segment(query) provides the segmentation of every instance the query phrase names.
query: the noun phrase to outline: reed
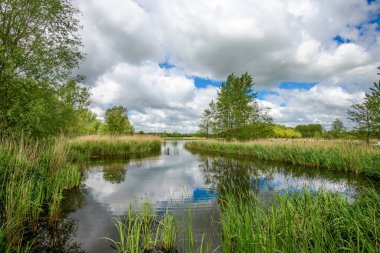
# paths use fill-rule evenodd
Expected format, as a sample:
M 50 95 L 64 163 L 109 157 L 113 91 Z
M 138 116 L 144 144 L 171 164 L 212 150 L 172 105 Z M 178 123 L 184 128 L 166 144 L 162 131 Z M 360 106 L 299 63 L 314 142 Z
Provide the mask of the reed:
M 215 153 L 223 155 L 233 155 L 248 156 L 262 160 L 275 161 L 280 161 L 295 165 L 300 165 L 308 167 L 321 167 L 333 170 L 351 171 L 358 174 L 361 173 L 371 176 L 380 177 L 380 147 L 366 145 L 356 141 L 329 141 L 307 140 L 262 140 L 258 141 L 245 143 L 237 142 L 205 141 L 189 142 L 185 144 L 186 148 L 194 152 L 206 152 Z
M 0 211 L 4 214 L 4 218 L 0 224 L 6 237 L 7 247 L 12 251 L 19 251 L 23 250 L 19 246 L 26 230 L 37 229 L 37 222 L 44 209 L 45 204 L 54 205 L 54 211 L 50 212 L 52 218 L 56 217 L 63 197 L 63 190 L 78 186 L 81 174 L 78 168 L 67 160 L 66 144 L 63 138 L 53 140 L 36 142 L 23 139 L 17 141 L 13 139 L 8 138 L 0 140 Z
M 156 214 L 149 203 L 143 203 L 139 211 L 134 211 L 133 207 L 130 206 L 124 218 L 117 217 L 114 221 L 115 227 L 117 231 L 118 239 L 106 238 L 119 253 L 167 252 L 198 252 L 196 253 L 210 252 L 211 246 L 207 241 L 203 235 L 198 247 L 194 247 L 194 238 L 192 226 L 190 221 L 188 231 L 181 231 L 178 229 L 179 225 L 173 214 L 168 210 L 161 216 Z M 180 247 L 180 242 L 179 238 L 182 238 L 182 250 Z M 190 210 L 187 214 L 191 215 Z M 192 216 L 188 218 L 192 219 Z M 187 241 L 187 246 L 185 241 Z
M 272 202 L 265 201 L 253 194 L 243 194 L 237 195 L 227 194 L 220 200 L 221 223 L 223 232 L 222 251 L 226 253 L 235 252 L 343 252 L 378 252 L 380 245 L 380 195 L 374 190 L 370 190 L 360 193 L 352 203 L 344 196 L 340 194 L 327 193 L 322 191 L 313 193 L 305 189 L 300 193 L 281 195 L 277 194 Z
M 120 157 L 128 157 L 131 155 L 137 155 L 158 154 L 161 150 L 161 139 L 154 136 L 86 136 L 70 140 L 68 148 L 70 159 L 74 161 L 83 161 L 92 158 L 103 158 L 101 159 Z

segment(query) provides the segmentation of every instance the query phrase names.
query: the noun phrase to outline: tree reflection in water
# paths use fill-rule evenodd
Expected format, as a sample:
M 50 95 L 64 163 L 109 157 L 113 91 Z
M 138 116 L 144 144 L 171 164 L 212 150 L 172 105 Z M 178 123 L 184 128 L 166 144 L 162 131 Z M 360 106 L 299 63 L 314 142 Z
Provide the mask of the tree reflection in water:
M 113 184 L 118 184 L 124 181 L 125 180 L 126 170 L 128 162 L 129 161 L 125 161 L 122 163 L 114 163 L 106 165 L 103 168 L 103 179 Z

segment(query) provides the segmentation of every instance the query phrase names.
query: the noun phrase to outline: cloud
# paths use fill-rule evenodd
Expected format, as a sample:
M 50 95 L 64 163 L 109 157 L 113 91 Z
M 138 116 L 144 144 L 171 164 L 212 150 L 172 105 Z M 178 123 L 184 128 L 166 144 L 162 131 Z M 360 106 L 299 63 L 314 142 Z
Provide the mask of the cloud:
M 100 116 L 109 105 L 120 104 L 127 106 L 132 120 L 139 129 L 158 131 L 192 131 L 196 128 L 201 112 L 215 95 L 216 87 L 197 88 L 190 76 L 213 80 L 224 80 L 229 73 L 239 74 L 247 71 L 253 75 L 258 89 L 270 90 L 276 88 L 279 83 L 285 81 L 314 82 L 320 83 L 317 88 L 321 94 L 340 95 L 341 89 L 348 94 L 361 95 L 375 80 L 376 67 L 380 64 L 380 30 L 378 18 L 380 2 L 375 0 L 370 4 L 362 0 L 297 0 L 275 1 L 241 0 L 237 1 L 227 0 L 193 1 L 167 0 L 156 1 L 150 0 L 75 0 L 82 13 L 84 50 L 87 54 L 87 59 L 77 71 L 87 76 L 87 85 L 93 87 L 92 107 Z M 297 122 L 297 117 L 307 120 L 327 121 L 329 110 L 344 110 L 334 103 L 329 106 L 315 104 L 317 113 L 312 117 L 303 117 L 310 111 L 298 112 L 291 108 L 292 102 L 277 109 L 286 115 L 295 114 L 289 122 Z M 167 62 L 173 67 L 161 70 L 159 63 Z M 288 94 L 280 93 L 285 99 L 291 94 L 297 97 L 299 93 L 287 90 Z M 319 100 L 318 94 L 309 92 L 309 99 Z M 280 117 L 281 122 L 288 121 Z
M 348 121 L 346 112 L 349 107 L 354 103 L 360 102 L 364 97 L 364 92 L 359 90 L 354 90 L 348 91 L 341 87 L 335 86 L 331 86 L 321 83 L 308 90 L 298 89 L 292 90 L 278 89 L 274 89 L 275 93 L 266 96 L 266 100 L 259 102 L 264 106 L 272 108 L 271 115 L 277 123 L 284 124 L 290 126 L 295 126 L 299 124 L 307 124 L 312 123 L 321 124 L 328 130 L 333 120 L 337 118 L 341 119 L 346 125 L 350 126 L 350 122 Z
M 100 77 L 96 82 L 92 92 L 93 104 L 99 111 L 107 109 L 111 105 L 117 104 L 127 107 L 130 113 L 130 119 L 135 126 L 136 130 L 151 131 L 162 131 L 163 128 L 167 131 L 196 131 L 199 119 L 203 110 L 212 99 L 216 97 L 216 87 L 210 86 L 203 88 L 196 88 L 194 84 L 194 80 L 187 77 L 176 68 L 162 69 L 156 64 L 147 62 L 140 66 L 137 66 L 126 63 L 121 63 L 111 70 Z

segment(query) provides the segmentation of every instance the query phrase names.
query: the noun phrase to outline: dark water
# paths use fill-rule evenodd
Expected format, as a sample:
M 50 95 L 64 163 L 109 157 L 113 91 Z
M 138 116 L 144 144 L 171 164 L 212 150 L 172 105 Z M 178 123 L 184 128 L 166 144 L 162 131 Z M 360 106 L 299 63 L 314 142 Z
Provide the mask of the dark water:
M 299 191 L 306 187 L 312 190 L 324 189 L 333 192 L 343 192 L 352 198 L 360 187 L 366 187 L 372 184 L 367 178 L 347 174 L 315 169 L 288 167 L 280 164 L 270 163 L 262 163 L 248 159 L 238 159 L 214 157 L 203 155 L 193 154 L 184 149 L 184 142 L 172 142 L 163 144 L 161 155 L 149 158 L 124 161 L 98 162 L 91 164 L 85 174 L 85 179 L 81 188 L 67 192 L 64 201 L 64 207 L 62 220 L 54 225 L 41 224 L 36 242 L 34 252 L 116 252 L 103 237 L 117 238 L 113 223 L 113 219 L 124 214 L 132 203 L 136 208 L 143 202 L 149 201 L 156 210 L 161 213 L 168 208 L 173 211 L 178 220 L 186 221 L 189 209 L 192 213 L 195 239 L 199 241 L 204 233 L 216 248 L 220 236 L 220 229 L 218 225 L 218 212 L 217 205 L 218 191 L 233 180 L 240 191 L 253 190 L 264 197 L 269 198 L 277 192 Z

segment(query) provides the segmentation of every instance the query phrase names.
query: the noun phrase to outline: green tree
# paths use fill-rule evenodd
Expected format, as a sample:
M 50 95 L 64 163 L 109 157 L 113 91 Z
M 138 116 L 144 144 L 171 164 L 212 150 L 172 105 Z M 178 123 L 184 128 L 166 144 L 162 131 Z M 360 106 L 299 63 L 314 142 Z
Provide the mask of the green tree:
M 332 126 L 331 131 L 336 132 L 338 133 L 343 132 L 345 131 L 345 127 L 343 123 L 340 119 L 336 118 L 332 123 Z
M 5 1 L 1 1 L 0 8 L 0 77 L 5 78 L 17 74 L 22 75 L 37 80 L 49 81 L 49 83 L 61 83 L 66 81 L 70 78 L 72 69 L 83 59 L 83 54 L 79 51 L 82 45 L 78 33 L 80 26 L 78 17 L 79 11 L 72 5 L 70 0 L 9 0 Z
M 310 124 L 306 125 L 297 125 L 294 129 L 302 134 L 302 137 L 310 138 L 320 136 L 323 132 L 323 128 L 321 124 Z
M 126 108 L 122 106 L 113 106 L 113 107 L 106 110 L 105 115 L 105 121 L 107 132 L 111 134 L 132 134 L 134 133 L 134 129 L 133 127 L 129 121 L 127 113 L 127 108 Z
M 252 77 L 247 72 L 239 77 L 232 74 L 228 76 L 226 82 L 223 82 L 218 90 L 216 104 L 213 100 L 204 112 L 200 124 L 200 132 L 207 135 L 211 133 L 222 137 L 244 139 L 257 138 L 266 136 L 273 131 L 271 131 L 272 126 L 271 125 L 272 119 L 269 115 L 269 108 L 265 111 L 261 110 L 258 105 L 256 98 L 257 94 L 253 87 L 254 85 Z
M 48 135 L 55 135 L 66 131 L 66 127 L 70 125 L 67 120 L 70 110 L 75 112 L 78 108 L 69 108 L 61 91 L 71 84 L 83 80 L 79 77 L 72 77 L 72 70 L 83 59 L 83 55 L 80 51 L 81 43 L 78 33 L 80 27 L 78 17 L 78 12 L 68 0 L 32 0 L 28 1 L 18 0 L 0 1 L 0 126 L 2 132 L 15 134 L 20 133 L 29 134 L 36 137 L 42 137 Z
M 220 87 L 217 94 L 216 112 L 216 129 L 218 133 L 223 135 L 228 138 L 233 137 L 237 129 L 239 129 L 251 123 L 259 120 L 260 116 L 260 111 L 256 99 L 257 94 L 253 88 L 254 84 L 252 78 L 247 72 L 239 77 L 232 74 L 228 76 L 226 82 L 223 82 Z
M 209 107 L 206 109 L 204 111 L 202 115 L 201 121 L 199 125 L 199 129 L 200 134 L 206 135 L 206 137 L 209 137 L 210 134 L 215 132 L 215 120 L 216 106 L 213 100 L 209 103 Z
M 359 135 L 364 137 L 368 143 L 371 137 L 380 137 L 380 81 L 376 82 L 375 82 L 373 87 L 370 88 L 370 93 L 366 93 L 365 97 L 363 102 L 354 104 L 347 110 L 348 118 L 357 125 L 353 128 Z M 377 68 L 380 69 L 380 67 Z

